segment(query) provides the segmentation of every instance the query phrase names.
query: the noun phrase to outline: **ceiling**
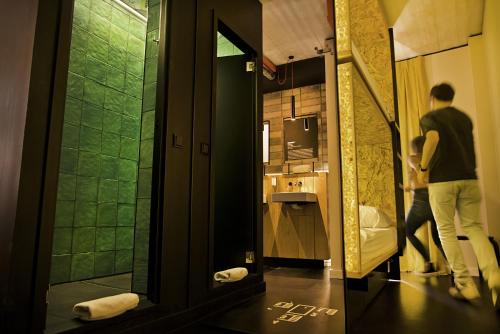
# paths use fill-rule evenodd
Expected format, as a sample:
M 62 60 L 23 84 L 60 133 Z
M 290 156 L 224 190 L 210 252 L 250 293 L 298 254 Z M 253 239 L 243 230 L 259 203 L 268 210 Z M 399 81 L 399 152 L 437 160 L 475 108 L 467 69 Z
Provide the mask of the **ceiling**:
M 403 7 L 400 0 L 395 5 L 392 1 L 381 0 L 380 2 L 386 14 L 401 11 L 393 25 L 394 33 L 396 61 L 439 51 L 467 44 L 467 40 L 469 36 L 481 33 L 483 17 L 484 0 L 407 0 Z M 390 26 L 390 20 L 395 18 L 387 18 Z
M 325 40 L 334 34 L 327 21 L 327 11 L 326 0 L 261 0 L 263 7 L 263 47 L 264 55 L 270 59 L 274 64 L 279 65 L 287 62 L 288 56 L 293 55 L 295 61 L 315 57 L 318 55 L 314 48 L 323 49 Z

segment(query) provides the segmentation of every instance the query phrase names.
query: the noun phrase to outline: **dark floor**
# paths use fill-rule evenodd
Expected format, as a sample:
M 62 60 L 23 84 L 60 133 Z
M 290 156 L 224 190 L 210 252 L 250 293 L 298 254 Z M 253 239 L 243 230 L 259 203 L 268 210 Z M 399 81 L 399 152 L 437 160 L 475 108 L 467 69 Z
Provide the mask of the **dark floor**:
M 343 282 L 336 280 L 330 280 L 328 271 L 321 269 L 305 269 L 277 268 L 266 270 L 265 277 L 267 288 L 266 294 L 255 298 L 221 315 L 210 318 L 189 332 L 194 333 L 216 333 L 267 333 L 271 334 L 292 333 L 343 333 L 345 324 L 343 302 L 344 298 Z
M 349 333 L 356 334 L 397 333 L 419 334 L 450 333 L 464 333 L 485 334 L 500 333 L 500 314 L 496 314 L 491 303 L 491 298 L 485 282 L 477 281 L 482 294 L 482 306 L 473 306 L 465 302 L 455 300 L 447 293 L 450 285 L 450 280 L 448 276 L 442 276 L 430 278 L 424 278 L 409 274 L 403 274 L 401 282 L 389 282 Z
M 98 298 L 129 292 L 131 287 L 131 273 L 99 278 L 89 280 L 60 284 L 51 286 L 49 294 L 49 302 L 47 312 L 46 333 L 55 333 L 82 326 L 83 322 L 77 319 L 72 312 L 72 308 L 77 303 Z
M 425 278 L 403 273 L 401 281 L 390 281 L 369 306 L 364 314 L 355 322 L 348 334 L 403 333 L 407 334 L 462 333 L 487 334 L 500 333 L 500 315 L 494 312 L 488 290 L 485 284 L 478 281 L 483 297 L 483 305 L 478 307 L 451 298 L 448 293 L 451 278 L 444 276 Z M 340 312 L 329 318 L 315 318 L 306 316 L 295 323 L 280 322 L 272 324 L 281 313 L 271 306 L 276 300 L 291 301 L 316 306 L 325 305 L 343 310 L 336 300 L 339 296 L 336 285 L 329 285 L 326 278 L 321 278 L 317 271 L 300 269 L 280 269 L 265 273 L 268 290 L 266 295 L 255 299 L 223 314 L 184 330 L 179 333 L 205 333 L 209 334 L 224 333 L 344 333 L 343 328 L 344 315 Z

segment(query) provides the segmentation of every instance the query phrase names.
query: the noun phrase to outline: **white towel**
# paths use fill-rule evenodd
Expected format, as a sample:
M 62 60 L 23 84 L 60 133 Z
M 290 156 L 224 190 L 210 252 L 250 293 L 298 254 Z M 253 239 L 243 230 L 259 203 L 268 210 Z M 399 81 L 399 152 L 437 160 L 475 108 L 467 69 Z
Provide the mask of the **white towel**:
M 73 308 L 73 312 L 82 320 L 91 321 L 111 318 L 119 315 L 138 306 L 139 298 L 137 294 L 131 293 L 125 293 L 116 295 L 93 300 L 88 301 L 76 304 Z
M 238 268 L 233 268 L 218 272 L 217 271 L 214 275 L 214 280 L 221 282 L 233 282 L 238 281 L 242 279 L 248 275 L 248 271 L 246 268 L 240 267 L 236 267 Z

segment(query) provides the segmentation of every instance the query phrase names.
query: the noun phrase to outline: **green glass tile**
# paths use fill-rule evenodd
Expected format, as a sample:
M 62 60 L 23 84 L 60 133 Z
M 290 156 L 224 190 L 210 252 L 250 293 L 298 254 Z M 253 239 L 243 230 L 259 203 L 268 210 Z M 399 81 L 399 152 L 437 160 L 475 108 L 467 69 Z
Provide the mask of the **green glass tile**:
M 114 180 L 101 180 L 99 186 L 99 203 L 111 202 L 115 202 L 117 201 L 118 189 L 118 181 Z
M 82 99 L 84 90 L 84 80 L 82 76 L 70 72 L 68 73 L 67 90 L 67 95 L 78 99 Z
M 152 31 L 153 30 L 158 29 L 159 25 L 160 11 L 160 5 L 158 4 L 159 5 L 152 6 L 148 8 L 148 28 L 147 26 L 148 31 Z
M 122 136 L 121 138 L 120 157 L 137 161 L 138 160 L 138 156 L 139 142 L 137 139 L 133 139 L 125 137 Z
M 84 93 L 83 100 L 86 102 L 92 103 L 99 106 L 103 106 L 104 102 L 105 92 L 105 86 L 95 81 L 88 79 L 86 79 L 84 85 Z
M 77 164 L 78 160 L 78 151 L 75 149 L 67 148 L 63 147 L 61 150 L 60 165 L 60 171 L 65 172 L 69 174 L 73 174 L 76 173 Z
M 119 180 L 128 181 L 136 181 L 137 179 L 137 162 L 132 160 L 122 159 L 120 159 L 119 164 Z
M 118 207 L 118 216 L 117 225 L 120 226 L 134 226 L 135 224 L 135 206 L 133 205 L 123 204 L 119 204 Z
M 79 125 L 81 120 L 82 105 L 82 101 L 78 99 L 73 98 L 67 95 L 65 103 L 64 120 L 65 123 L 69 123 L 77 125 Z
M 155 57 L 146 61 L 145 66 L 144 83 L 147 84 L 155 82 L 157 82 L 157 65 L 158 61 Z
M 120 70 L 125 71 L 126 69 L 127 59 L 127 55 L 126 51 L 118 48 L 110 47 L 109 49 L 109 53 L 108 64 Z
M 139 229 L 149 229 L 150 225 L 151 200 L 146 198 L 147 199 L 137 199 L 136 223 L 136 228 Z
M 144 85 L 143 107 L 143 111 L 147 111 L 154 110 L 156 105 L 156 83 L 152 83 Z
M 88 127 L 82 126 L 80 129 L 80 139 L 79 146 L 81 150 L 85 150 L 98 153 L 101 151 L 101 131 Z
M 142 100 L 131 96 L 127 96 L 124 110 L 124 114 L 128 116 L 136 118 L 140 118 L 142 109 Z
M 153 111 L 143 112 L 142 119 L 141 140 L 149 139 L 153 139 L 154 137 L 155 116 L 155 112 Z
M 88 44 L 88 38 L 89 36 L 88 31 L 77 26 L 73 26 L 72 31 L 71 44 L 71 48 L 74 49 L 83 50 L 81 51 L 86 51 Z
M 138 184 L 138 197 L 141 198 L 150 198 L 151 196 L 152 184 L 152 170 L 151 168 L 148 168 L 144 169 L 139 169 Z
M 98 213 L 97 226 L 116 226 L 117 214 L 117 204 L 115 203 L 102 203 L 98 205 Z
M 87 56 L 89 56 L 102 62 L 107 62 L 108 58 L 109 46 L 108 42 L 101 38 L 95 35 L 91 34 L 92 35 L 89 35 L 87 52 Z
M 132 269 L 132 259 L 133 257 L 132 250 L 118 250 L 120 251 L 116 251 L 115 264 L 115 272 L 117 273 L 121 273 L 130 272 Z
M 122 119 L 121 131 L 121 135 L 126 137 L 133 138 L 139 138 L 140 136 L 140 120 L 138 119 L 125 116 L 123 116 Z
M 53 253 L 51 253 L 55 255 L 70 254 L 71 252 L 72 238 L 72 234 L 73 228 L 54 228 L 53 243 Z
M 126 249 L 133 249 L 134 243 L 134 227 L 117 227 L 116 230 L 116 248 L 117 250 Z
M 103 62 L 96 59 L 92 57 L 87 57 L 86 66 L 86 76 L 91 79 L 96 81 L 102 84 L 106 84 L 106 71 L 107 65 Z
M 128 35 L 129 35 L 127 31 L 122 29 L 118 26 L 114 24 L 111 24 L 110 29 L 110 46 L 111 46 L 118 49 L 126 50 L 127 46 Z
M 95 274 L 97 277 L 102 276 L 106 276 L 114 274 L 115 252 L 113 251 L 108 251 L 106 252 L 96 252 L 95 255 Z
M 71 49 L 70 53 L 69 70 L 71 72 L 82 76 L 85 75 L 85 70 L 86 56 L 85 52 L 82 51 L 77 49 Z
M 58 200 L 57 203 L 56 208 L 55 223 L 55 227 L 72 227 L 73 225 L 74 211 L 75 201 L 69 200 Z
M 134 76 L 127 73 L 126 78 L 126 85 L 125 90 L 126 94 L 133 96 L 137 98 L 141 98 L 142 96 L 143 88 L 143 84 L 142 80 Z
M 78 167 L 78 175 L 83 176 L 93 176 L 97 177 L 100 176 L 101 158 L 100 154 L 82 151 L 79 152 Z
M 115 157 L 112 156 L 102 155 L 101 160 L 101 171 L 100 175 L 102 179 L 111 179 L 116 180 L 118 179 L 119 171 L 119 159 Z
M 142 78 L 144 74 L 144 63 L 141 59 L 130 54 L 128 54 L 127 57 L 127 67 L 126 69 L 127 73 L 132 73 L 135 77 Z
M 147 33 L 146 48 L 146 59 L 155 58 L 158 56 L 158 43 L 154 41 L 156 40 L 157 42 L 158 38 L 158 30 L 154 30 Z
M 97 193 L 98 177 L 77 176 L 77 185 L 76 196 L 77 200 L 90 201 L 94 202 L 97 201 Z
M 107 132 L 103 132 L 102 135 L 102 153 L 103 153 L 110 156 L 118 157 L 120 153 L 120 146 L 121 148 L 120 140 L 120 136 L 117 134 L 115 134 Z M 104 124 L 105 128 L 106 126 L 106 121 Z
M 129 27 L 129 31 L 131 34 L 139 39 L 144 39 L 146 32 L 146 23 L 132 17 L 130 18 Z
M 141 141 L 140 156 L 140 168 L 151 168 L 153 164 L 153 148 L 154 144 L 153 140 L 150 139 L 148 140 Z
M 71 255 L 52 255 L 51 265 L 50 280 L 50 284 L 64 283 L 70 281 L 71 261 Z
M 90 7 L 92 12 L 96 13 L 105 18 L 108 20 L 112 19 L 111 18 L 112 7 L 111 4 L 105 1 L 101 0 L 93 0 L 91 1 L 91 5 Z
M 93 252 L 95 248 L 95 233 L 96 227 L 79 227 L 73 229 L 73 235 L 72 250 L 73 254 L 80 253 Z
M 85 126 L 100 130 L 102 130 L 103 114 L 103 109 L 100 107 L 93 104 L 88 103 L 84 103 L 83 106 L 82 116 L 81 120 L 81 124 Z
M 81 227 L 90 227 L 96 225 L 97 209 L 97 204 L 94 202 L 76 201 L 75 205 L 75 209 L 74 226 Z
M 101 16 L 95 13 L 96 12 L 91 12 L 90 17 L 89 32 L 90 32 L 107 41 L 109 40 L 110 28 L 110 22 Z
M 76 175 L 71 175 L 59 173 L 58 186 L 57 200 L 75 200 L 76 179 Z
M 77 126 L 66 123 L 64 123 L 63 128 L 62 146 L 64 147 L 77 149 L 79 146 L 79 132 L 80 128 Z
M 74 281 L 92 278 L 94 275 L 94 252 L 90 253 L 74 254 L 72 258 L 71 267 L 71 280 Z
M 132 292 L 142 294 L 146 294 L 148 290 L 147 288 L 148 276 L 148 261 L 140 259 L 134 259 L 133 270 L 134 274 L 132 284 Z
M 105 227 L 101 228 L 97 228 L 96 231 L 96 251 L 107 251 L 114 250 L 115 248 L 115 233 L 116 229 L 113 227 Z
M 90 8 L 90 2 L 92 1 L 88 0 L 77 0 L 78 2 L 79 3 L 84 6 L 88 8 Z
M 115 112 L 107 110 L 104 111 L 103 120 L 103 130 L 106 132 L 114 133 L 116 134 L 120 134 L 121 130 L 121 115 Z
M 141 39 L 138 38 L 130 34 L 128 35 L 127 48 L 127 52 L 141 59 L 144 59 L 145 55 L 145 38 Z
M 135 234 L 135 254 L 134 254 L 137 259 L 146 259 L 148 258 L 149 248 L 149 230 L 141 229 L 136 229 Z
M 123 92 L 125 88 L 125 72 L 119 70 L 114 68 L 115 67 L 108 66 L 107 71 L 107 85 L 118 90 L 119 91 Z
M 128 31 L 129 21 L 129 15 L 122 10 L 122 9 L 117 7 L 113 7 L 112 12 L 111 22 L 126 31 Z
M 73 17 L 73 24 L 77 25 L 83 28 L 84 29 L 88 29 L 89 22 L 90 16 L 90 12 L 89 8 L 77 1 L 75 3 Z
M 119 192 L 118 201 L 119 203 L 123 203 L 134 204 L 136 199 L 136 182 L 119 181 Z
M 114 111 L 118 113 L 122 113 L 124 109 L 126 102 L 126 95 L 123 93 L 115 89 L 111 88 L 106 88 L 105 99 L 104 107 L 109 110 L 110 110 Z M 119 114 L 118 116 L 118 120 L 120 118 Z

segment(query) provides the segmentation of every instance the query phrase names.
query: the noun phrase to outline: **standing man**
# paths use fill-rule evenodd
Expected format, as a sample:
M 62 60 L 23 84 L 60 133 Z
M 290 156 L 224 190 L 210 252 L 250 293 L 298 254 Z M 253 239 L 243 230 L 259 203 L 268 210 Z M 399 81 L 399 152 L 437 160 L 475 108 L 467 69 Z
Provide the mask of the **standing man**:
M 466 267 L 461 249 L 458 242 L 454 221 L 455 211 L 458 211 L 462 228 L 472 244 L 475 253 L 481 270 L 491 290 L 494 305 L 498 310 L 500 302 L 498 296 L 500 292 L 500 272 L 493 248 L 484 232 L 480 219 L 480 208 L 481 196 L 477 181 L 473 133 L 473 126 L 470 119 L 466 114 L 451 106 L 455 93 L 453 88 L 446 82 L 433 87 L 430 92 L 431 104 L 431 111 L 421 119 L 420 124 L 426 139 L 423 149 L 418 178 L 421 182 L 428 178 L 429 197 L 431 206 L 437 225 L 443 248 L 453 272 L 456 286 L 448 290 L 453 297 L 470 301 L 476 301 L 479 297 L 479 292 Z

